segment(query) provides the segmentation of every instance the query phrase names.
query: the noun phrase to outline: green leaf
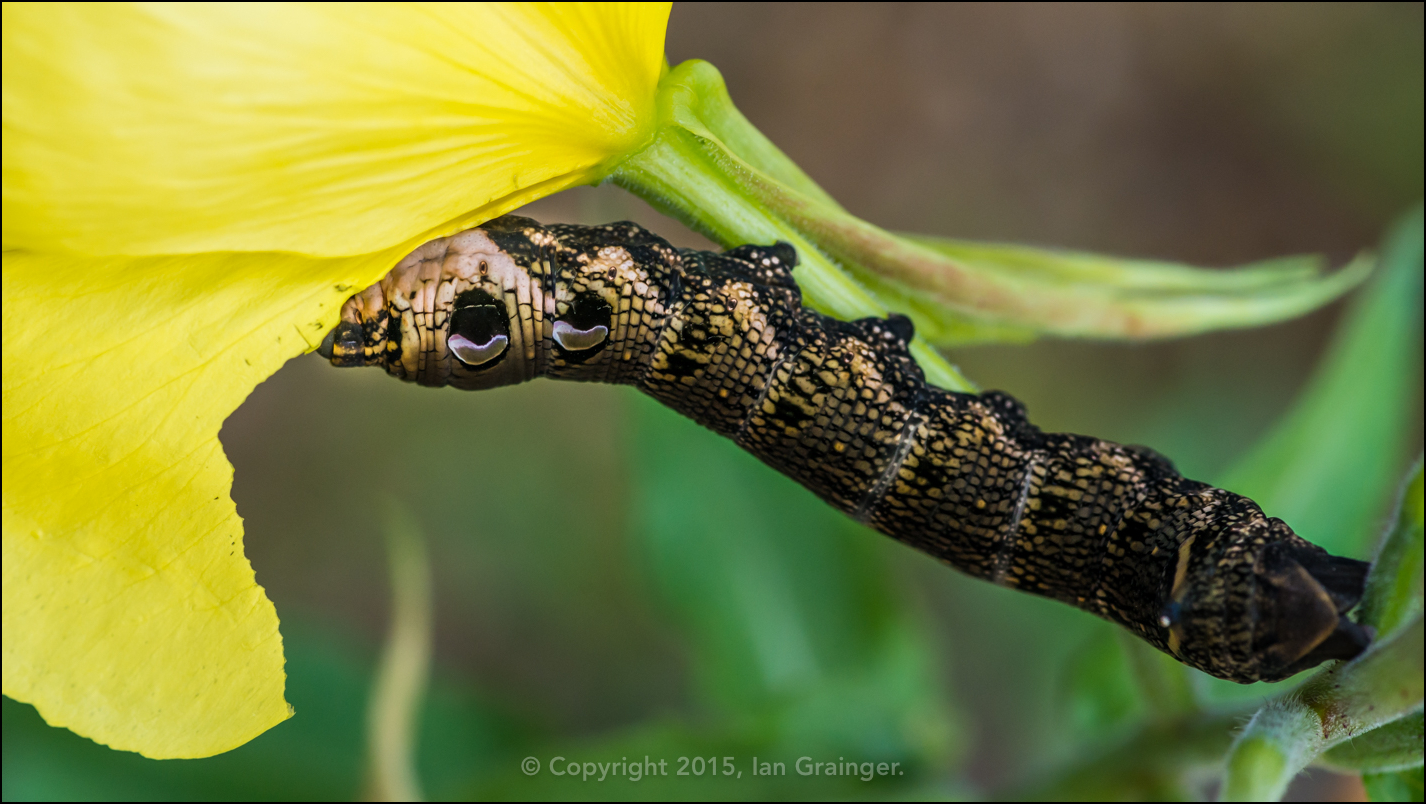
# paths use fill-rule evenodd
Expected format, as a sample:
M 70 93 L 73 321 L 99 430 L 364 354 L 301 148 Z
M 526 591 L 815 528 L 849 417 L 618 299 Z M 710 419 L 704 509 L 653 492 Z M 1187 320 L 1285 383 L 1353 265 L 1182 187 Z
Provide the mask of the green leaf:
M 1340 744 L 1321 755 L 1316 764 L 1343 772 L 1368 773 L 1385 773 L 1421 767 L 1423 760 L 1423 713 L 1418 711 Z
M 1301 535 L 1335 553 L 1364 558 L 1370 554 L 1378 520 L 1405 461 L 1415 395 L 1419 393 L 1422 334 L 1423 220 L 1420 206 L 1394 225 L 1384 244 L 1381 271 L 1353 303 L 1333 339 L 1329 352 L 1289 414 L 1217 483 L 1256 500 L 1268 514 L 1284 519 Z
M 1359 621 L 1376 629 L 1378 639 L 1389 639 L 1414 622 L 1419 629 L 1422 614 L 1423 562 L 1423 466 L 1419 460 L 1404 486 L 1395 524 L 1385 539 L 1369 576 L 1359 615 Z M 1376 784 L 1383 791 L 1400 790 L 1400 781 L 1393 772 L 1421 766 L 1423 759 L 1423 716 L 1420 710 L 1361 735 L 1328 751 L 1319 758 L 1319 763 L 1337 769 L 1383 774 Z M 1388 797 L 1396 793 L 1383 792 L 1384 798 L 1373 794 L 1373 800 L 1400 800 Z
M 1070 655 L 1062 675 L 1064 718 L 1078 743 L 1086 743 L 1116 733 L 1146 718 L 1158 721 L 1168 721 L 1193 715 L 1198 709 L 1184 665 L 1108 623 L 1097 623 L 1092 635 Z
M 1421 614 L 1423 591 L 1423 464 L 1419 461 L 1404 487 L 1395 524 L 1382 545 L 1370 574 L 1359 611 L 1359 621 L 1376 629 L 1379 637 L 1389 635 Z
M 1419 767 L 1413 770 L 1378 774 L 1364 774 L 1362 780 L 1367 792 L 1369 800 L 1376 802 L 1418 802 L 1423 800 L 1423 769 Z

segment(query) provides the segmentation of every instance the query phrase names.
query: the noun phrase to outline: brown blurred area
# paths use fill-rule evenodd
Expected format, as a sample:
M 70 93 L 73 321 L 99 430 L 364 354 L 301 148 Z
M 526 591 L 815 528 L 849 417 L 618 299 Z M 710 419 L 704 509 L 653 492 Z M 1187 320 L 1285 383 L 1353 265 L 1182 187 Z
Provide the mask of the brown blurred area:
M 677 5 L 666 45 L 670 63 L 703 57 L 719 67 L 744 114 L 853 213 L 889 229 L 1038 244 L 1224 266 L 1290 253 L 1321 252 L 1338 263 L 1376 244 L 1386 224 L 1422 196 L 1422 4 Z M 387 622 L 386 572 L 380 536 L 358 480 L 375 475 L 425 517 L 437 558 L 438 666 L 565 732 L 594 734 L 683 706 L 687 681 L 678 642 L 649 610 L 627 559 L 626 390 L 545 382 L 473 395 L 401 386 L 376 372 L 337 372 L 310 356 L 295 360 L 256 391 L 223 428 L 250 558 L 278 609 L 334 623 L 375 647 Z M 1285 409 L 1316 361 L 1341 307 L 1337 305 L 1284 325 L 1154 344 L 1052 343 L 959 350 L 950 356 L 973 380 L 1022 398 L 1040 426 L 1155 446 L 1193 477 L 1217 473 Z M 1048 715 L 1036 687 L 998 683 L 1007 665 L 1051 663 L 1062 642 L 1055 613 L 1015 638 L 985 632 L 949 570 L 907 558 L 922 608 L 946 637 L 947 688 L 971 722 L 966 769 L 974 783 L 992 788 L 1024 769 L 1017 757 L 1037 750 Z M 708 243 L 615 187 L 583 188 L 538 202 L 523 212 L 541 220 L 592 223 L 631 217 L 682 246 Z M 1354 781 L 1319 773 L 1293 794 L 1309 798 L 1360 795 Z M 1054 667 L 1028 666 L 1016 671 L 1048 678 Z

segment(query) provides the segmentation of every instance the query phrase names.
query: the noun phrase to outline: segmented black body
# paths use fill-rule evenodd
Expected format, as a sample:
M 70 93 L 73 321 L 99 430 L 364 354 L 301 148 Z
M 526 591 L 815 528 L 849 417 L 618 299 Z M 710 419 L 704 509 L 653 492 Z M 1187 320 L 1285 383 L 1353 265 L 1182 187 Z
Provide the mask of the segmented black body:
M 900 317 L 843 322 L 804 308 L 791 272 L 797 253 L 788 245 L 738 247 L 722 254 L 679 250 L 630 222 L 596 227 L 552 225 L 510 216 L 418 248 L 377 285 L 351 298 L 322 352 L 338 366 L 374 365 L 403 380 L 477 390 L 540 377 L 631 384 L 743 447 L 858 520 L 979 578 L 1066 602 L 1120 624 L 1189 665 L 1234 681 L 1274 680 L 1329 659 L 1351 657 L 1366 645 L 1367 635 L 1343 615 L 1360 597 L 1366 564 L 1330 556 L 1237 494 L 1184 478 L 1156 452 L 1082 436 L 1045 433 L 1028 422 L 1023 406 L 1004 393 L 954 394 L 928 385 L 907 350 L 912 324 Z

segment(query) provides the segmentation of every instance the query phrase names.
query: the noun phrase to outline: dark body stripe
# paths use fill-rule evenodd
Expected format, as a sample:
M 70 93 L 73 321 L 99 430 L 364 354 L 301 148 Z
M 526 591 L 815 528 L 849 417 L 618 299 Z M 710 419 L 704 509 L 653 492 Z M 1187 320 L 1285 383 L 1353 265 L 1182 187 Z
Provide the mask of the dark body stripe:
M 1156 452 L 1082 436 L 1044 433 L 1029 422 L 1021 404 L 1003 393 L 961 394 L 930 387 L 907 350 L 912 328 L 905 318 L 839 321 L 804 307 L 791 272 L 797 254 L 789 245 L 743 246 L 720 254 L 676 249 L 634 224 L 541 226 L 530 219 L 505 217 L 466 233 L 423 245 L 377 285 L 350 300 L 342 313 L 350 338 L 330 356 L 337 365 L 379 365 L 403 380 L 476 389 L 546 377 L 629 384 L 726 437 L 856 519 L 979 578 L 1062 601 L 1123 625 L 1161 649 L 1209 673 L 1240 681 L 1270 679 L 1361 650 L 1367 636 L 1342 616 L 1360 595 L 1362 564 L 1328 556 L 1240 495 L 1183 478 Z M 504 301 L 510 348 L 497 360 L 469 366 L 448 347 L 452 314 L 472 292 Z

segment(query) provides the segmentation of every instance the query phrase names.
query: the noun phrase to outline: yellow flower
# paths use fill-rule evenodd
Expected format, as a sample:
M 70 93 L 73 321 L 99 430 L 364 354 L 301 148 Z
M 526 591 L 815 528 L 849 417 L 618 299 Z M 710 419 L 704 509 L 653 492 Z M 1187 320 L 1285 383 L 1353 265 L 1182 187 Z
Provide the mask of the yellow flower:
M 907 312 L 919 328 L 910 348 L 931 382 L 960 391 L 974 388 L 931 346 L 1052 335 L 1103 338 L 1164 337 L 1279 320 L 1321 305 L 1356 285 L 1371 269 L 1370 259 L 1328 275 L 1311 259 L 1277 260 L 1233 273 L 1178 265 L 893 234 L 851 216 L 737 112 L 715 67 L 695 60 L 666 71 L 662 51 L 668 5 L 9 5 L 4 5 L 3 668 L 5 694 L 34 704 L 47 720 L 107 744 L 157 757 L 201 757 L 240 745 L 288 716 L 276 615 L 243 555 L 240 522 L 228 494 L 232 471 L 216 438 L 223 419 L 286 360 L 315 347 L 352 291 L 372 283 L 419 242 L 468 227 L 571 185 L 611 179 L 725 245 L 784 240 L 799 250 L 797 276 L 807 303 L 843 318 Z
M 3 693 L 35 705 L 46 720 L 111 746 L 155 757 L 201 757 L 234 748 L 288 717 L 276 614 L 242 553 L 242 526 L 229 496 L 232 473 L 217 438 L 220 425 L 257 383 L 318 342 L 351 290 L 371 284 L 416 244 L 498 215 L 546 194 L 603 177 L 613 161 L 651 139 L 668 5 L 213 6 L 4 5 Z

